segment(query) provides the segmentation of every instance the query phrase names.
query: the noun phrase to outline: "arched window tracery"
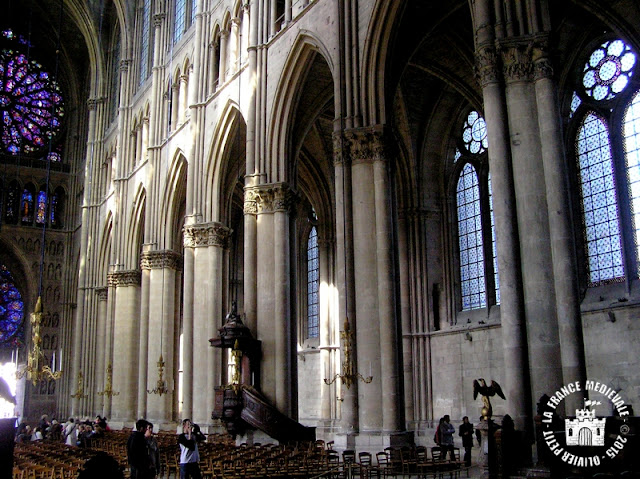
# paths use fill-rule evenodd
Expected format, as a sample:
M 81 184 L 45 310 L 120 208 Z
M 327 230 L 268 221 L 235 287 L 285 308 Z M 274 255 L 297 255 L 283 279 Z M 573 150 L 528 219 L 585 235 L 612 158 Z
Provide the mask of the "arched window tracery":
M 21 294 L 15 284 L 11 273 L 5 265 L 0 265 L 0 345 L 14 347 L 21 344 L 23 331 L 22 328 L 24 313 L 24 306 Z
M 464 311 L 483 308 L 500 302 L 499 281 L 490 177 L 487 170 L 486 154 L 488 143 L 485 119 L 476 111 L 471 111 L 467 116 L 461 129 L 458 148 L 454 156 L 456 167 L 455 197 L 458 264 L 460 309 Z
M 631 86 L 637 63 L 637 55 L 629 44 L 621 39 L 607 39 L 585 53 L 586 57 L 578 79 L 578 84 L 572 95 L 569 114 L 574 130 L 573 136 L 577 189 L 579 193 L 584 248 L 582 265 L 586 284 L 591 287 L 633 279 L 638 276 L 638 259 L 640 255 L 638 244 L 638 226 L 640 222 L 640 125 L 640 90 Z
M 316 339 L 319 335 L 319 260 L 318 237 L 316 226 L 312 226 L 308 236 L 307 245 L 307 337 Z

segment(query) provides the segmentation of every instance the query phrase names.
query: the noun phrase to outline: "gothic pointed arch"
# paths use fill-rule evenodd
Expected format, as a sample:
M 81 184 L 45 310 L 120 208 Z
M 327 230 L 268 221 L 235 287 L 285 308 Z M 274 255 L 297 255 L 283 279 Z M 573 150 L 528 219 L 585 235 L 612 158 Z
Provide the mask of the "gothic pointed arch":
M 317 116 L 326 111 L 334 111 L 335 92 L 334 67 L 327 49 L 321 41 L 309 32 L 302 32 L 298 37 L 286 61 L 275 95 L 274 108 L 269 127 L 268 136 L 272 145 L 267 163 L 262 169 L 266 173 L 270 182 L 294 182 L 295 161 L 303 141 Z
M 140 262 L 141 247 L 144 241 L 144 228 L 146 204 L 146 190 L 142 184 L 139 184 L 137 190 L 131 209 L 131 215 L 129 219 L 130 223 L 128 230 L 127 245 L 127 257 L 130 261 L 131 269 L 137 268 Z
M 238 106 L 234 101 L 229 100 L 225 106 L 215 130 L 211 147 L 210 161 L 208 161 L 204 176 L 205 180 L 204 191 L 205 191 L 203 216 L 206 222 L 215 221 L 227 223 L 230 216 L 230 210 L 229 199 L 239 178 L 245 174 L 245 157 L 246 125 Z
M 402 12 L 402 2 L 390 0 L 379 0 L 374 8 L 374 14 L 368 30 L 363 53 L 363 73 L 361 77 L 363 82 L 362 91 L 365 97 L 363 104 L 363 116 L 366 124 L 386 124 L 387 111 L 384 103 L 385 95 L 385 68 L 380 68 L 381 65 L 386 65 L 392 44 L 389 40 L 394 26 Z
M 99 261 L 98 280 L 98 285 L 102 286 L 107 284 L 107 276 L 109 272 L 109 268 L 111 263 L 111 258 L 113 227 L 113 215 L 111 211 L 109 211 L 105 218 L 100 236 L 98 255 Z
M 160 224 L 160 237 L 163 243 L 159 245 L 160 249 L 172 249 L 178 252 L 182 247 L 182 243 L 176 243 L 176 238 L 175 229 L 182 225 L 183 218 L 179 218 L 179 214 L 184 208 L 184 203 L 186 196 L 186 182 L 188 166 L 187 160 L 182 152 L 178 150 L 175 155 L 172 163 L 167 173 L 166 182 L 162 191 L 161 195 L 165 200 L 162 205 L 159 218 Z

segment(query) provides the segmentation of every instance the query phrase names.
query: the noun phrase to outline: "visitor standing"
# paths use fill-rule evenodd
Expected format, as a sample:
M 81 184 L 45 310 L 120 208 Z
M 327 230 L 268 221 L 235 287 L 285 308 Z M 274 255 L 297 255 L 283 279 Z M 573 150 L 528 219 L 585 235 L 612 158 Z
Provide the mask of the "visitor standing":
M 454 446 L 454 441 L 453 436 L 455 432 L 455 427 L 450 424 L 450 415 L 445 415 L 441 424 L 440 425 L 441 442 L 440 445 L 442 453 L 442 459 L 446 459 L 447 450 L 449 452 L 451 461 L 455 461 Z
M 471 452 L 473 445 L 473 424 L 470 423 L 468 416 L 463 416 L 463 422 L 459 428 L 459 434 L 462 439 L 462 444 L 465 450 L 464 457 L 464 462 L 466 467 L 471 467 Z
M 187 478 L 201 479 L 201 475 L 198 463 L 200 459 L 199 455 L 197 442 L 201 435 L 197 429 L 194 433 L 194 427 L 189 419 L 183 419 L 183 433 L 179 435 L 178 440 L 181 452 L 180 457 L 180 479 L 189 479 Z
M 127 443 L 127 457 L 131 472 L 130 479 L 149 479 L 153 477 L 151 469 L 151 462 L 147 447 L 146 434 L 149 423 L 145 419 L 140 419 L 136 422 L 135 429 L 130 436 Z

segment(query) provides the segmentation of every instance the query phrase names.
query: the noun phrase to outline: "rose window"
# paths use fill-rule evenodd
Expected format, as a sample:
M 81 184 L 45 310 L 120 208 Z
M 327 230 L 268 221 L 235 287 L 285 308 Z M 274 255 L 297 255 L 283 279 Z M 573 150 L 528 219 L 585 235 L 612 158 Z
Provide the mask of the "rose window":
M 35 152 L 47 146 L 49 141 L 60 130 L 62 117 L 64 113 L 63 100 L 57 84 L 43 67 L 33 60 L 29 60 L 25 54 L 11 50 L 3 50 L 0 54 L 0 110 L 2 125 L 1 140 L 4 151 L 13 155 Z
M 583 84 L 586 94 L 596 100 L 611 100 L 626 87 L 633 73 L 633 68 L 636 62 L 636 56 L 629 46 L 620 40 L 615 40 L 604 43 L 593 51 L 583 69 Z

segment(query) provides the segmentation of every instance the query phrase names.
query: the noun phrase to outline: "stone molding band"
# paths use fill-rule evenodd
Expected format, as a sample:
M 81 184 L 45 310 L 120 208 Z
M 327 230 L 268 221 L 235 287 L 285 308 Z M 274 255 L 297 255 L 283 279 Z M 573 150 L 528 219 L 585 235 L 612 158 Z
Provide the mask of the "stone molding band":
M 276 184 L 267 184 L 249 187 L 245 187 L 244 209 L 244 213 L 253 215 L 279 212 L 285 212 L 289 213 L 293 212 L 295 203 L 297 196 L 287 183 L 280 183 Z
M 107 275 L 107 283 L 109 287 L 136 286 L 141 286 L 141 270 L 128 270 L 126 271 L 121 271 L 109 273 Z
M 106 287 L 97 287 L 99 288 L 95 288 L 95 293 L 99 301 L 106 301 L 108 298 L 108 288 Z
M 187 225 L 183 227 L 183 243 L 184 247 L 216 246 L 226 249 L 229 247 L 229 242 L 232 230 L 220 223 L 214 222 L 210 223 Z
M 378 125 L 371 127 L 355 128 L 333 133 L 334 164 L 338 165 L 345 162 L 353 164 L 360 163 L 368 163 L 378 161 L 386 161 L 392 156 L 392 148 L 394 144 L 391 140 L 390 135 L 387 128 L 382 125 Z
M 491 44 L 478 47 L 475 54 L 475 69 L 478 82 L 483 88 L 490 84 L 500 82 L 502 78 L 506 83 L 535 81 L 546 78 L 552 78 L 554 73 L 551 61 L 548 54 L 548 39 L 544 36 L 529 36 L 514 40 L 499 43 L 497 47 Z M 503 67 L 500 71 L 500 62 Z
M 174 251 L 170 250 L 164 250 L 160 251 L 151 251 L 142 253 L 140 262 L 141 268 L 146 270 L 151 269 L 169 268 L 175 270 L 181 269 L 182 263 L 182 256 Z

